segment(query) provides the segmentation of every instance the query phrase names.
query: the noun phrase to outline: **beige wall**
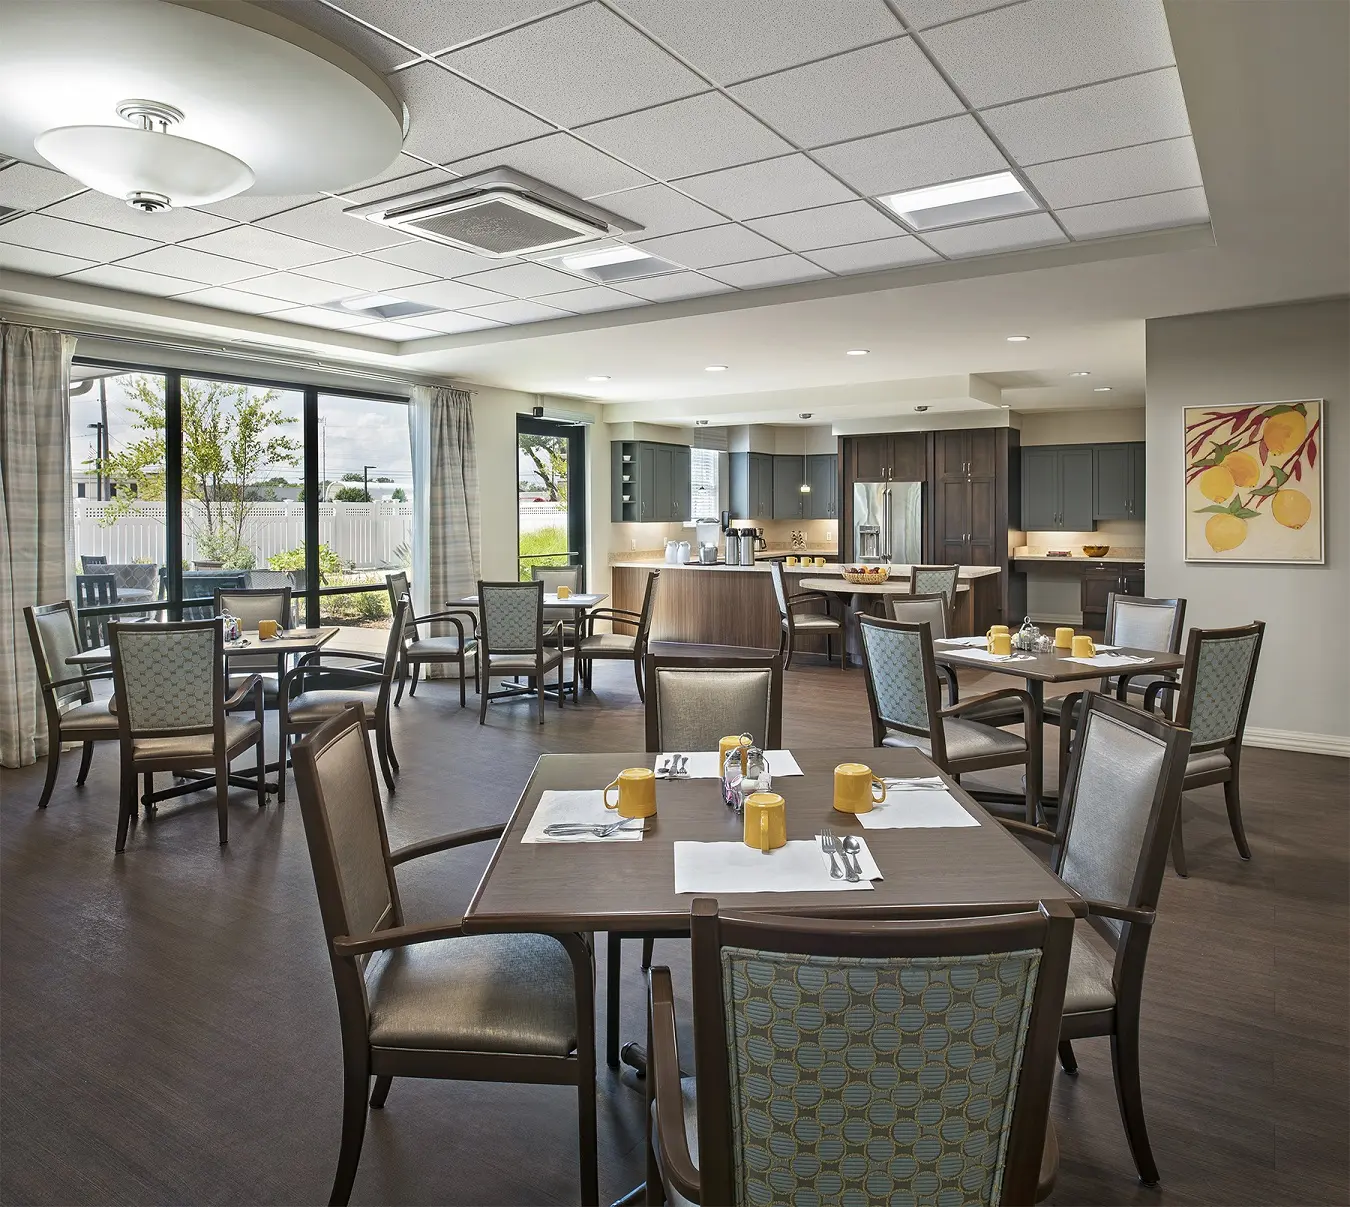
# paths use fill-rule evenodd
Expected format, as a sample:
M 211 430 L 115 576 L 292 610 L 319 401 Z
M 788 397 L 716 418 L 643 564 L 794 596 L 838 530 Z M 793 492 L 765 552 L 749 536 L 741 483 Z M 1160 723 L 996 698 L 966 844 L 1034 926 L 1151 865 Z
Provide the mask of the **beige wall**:
M 1152 596 L 1186 596 L 1188 625 L 1219 627 L 1261 619 L 1268 624 L 1249 719 L 1249 736 L 1264 744 L 1350 754 L 1350 434 L 1350 300 L 1338 300 L 1152 320 L 1146 325 L 1148 480 L 1146 535 L 1147 589 Z M 1184 561 L 1182 408 L 1189 405 L 1252 403 L 1309 398 L 1324 398 L 1325 565 L 1188 564 Z
M 1100 409 L 1074 411 L 1024 412 L 1020 414 L 1022 447 L 1041 445 L 1143 441 L 1145 437 L 1145 407 L 1110 409 L 1104 407 Z

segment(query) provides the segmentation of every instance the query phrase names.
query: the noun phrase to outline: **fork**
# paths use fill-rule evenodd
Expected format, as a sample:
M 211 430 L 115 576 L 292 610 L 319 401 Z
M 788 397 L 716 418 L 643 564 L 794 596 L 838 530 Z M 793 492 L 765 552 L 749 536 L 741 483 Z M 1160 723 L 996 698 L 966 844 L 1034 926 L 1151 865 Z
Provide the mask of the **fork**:
M 839 867 L 839 858 L 842 858 L 844 868 L 843 875 L 849 882 L 858 882 L 861 878 L 859 873 L 855 871 L 846 856 L 839 856 L 841 849 L 838 840 L 830 827 L 824 827 L 822 834 L 822 844 L 830 859 L 831 867 L 830 874 L 833 879 L 841 878 Z
M 544 827 L 544 834 L 550 836 L 565 836 L 588 835 L 603 838 L 620 831 L 631 821 L 636 820 L 641 823 L 642 819 L 625 818 L 619 821 L 608 823 L 554 823 Z

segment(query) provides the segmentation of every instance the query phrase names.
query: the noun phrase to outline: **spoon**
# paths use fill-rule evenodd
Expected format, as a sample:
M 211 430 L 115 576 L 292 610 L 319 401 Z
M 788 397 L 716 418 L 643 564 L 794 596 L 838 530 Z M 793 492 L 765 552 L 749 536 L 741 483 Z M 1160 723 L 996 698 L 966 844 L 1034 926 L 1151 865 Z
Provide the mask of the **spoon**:
M 862 870 L 856 854 L 862 849 L 859 839 L 855 836 L 849 835 L 842 838 L 842 845 L 846 858 L 851 860 L 853 869 L 861 879 Z

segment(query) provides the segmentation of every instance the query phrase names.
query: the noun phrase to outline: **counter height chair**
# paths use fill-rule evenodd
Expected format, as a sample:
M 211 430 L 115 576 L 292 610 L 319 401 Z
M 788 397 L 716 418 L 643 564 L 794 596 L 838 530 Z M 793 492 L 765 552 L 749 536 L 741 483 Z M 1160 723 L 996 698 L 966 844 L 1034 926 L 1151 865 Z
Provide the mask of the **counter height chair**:
M 691 906 L 694 1079 L 681 1076 L 674 989 L 669 968 L 652 968 L 649 979 L 647 1202 L 676 1204 L 885 1203 L 1033 1204 L 1053 1189 L 1058 1154 L 1047 1114 L 1074 921 L 1069 906 L 1055 901 L 987 917 L 880 920 L 875 915 L 822 919 L 719 910 L 716 901 L 700 897 Z
M 843 620 L 828 614 L 829 597 L 823 593 L 807 591 L 789 595 L 781 561 L 775 559 L 769 563 L 780 619 L 780 655 L 785 654 L 784 669 L 790 667 L 797 636 L 824 636 L 827 661 L 831 660 L 834 637 L 839 637 L 841 671 L 845 668 L 847 655 Z M 822 603 L 826 606 L 826 613 L 804 610 L 808 606 Z
M 950 613 L 954 613 L 960 565 L 912 565 L 910 577 L 910 591 L 912 595 L 940 593 L 945 599 Z
M 467 657 L 476 655 L 478 644 L 478 617 L 474 611 L 464 608 L 450 608 L 427 616 L 416 617 L 411 604 L 411 590 L 408 575 L 400 571 L 385 575 L 392 613 L 400 599 L 407 599 L 409 605 L 395 706 L 399 704 L 411 670 L 410 697 L 414 696 L 423 666 L 431 664 L 452 664 L 457 666 L 461 707 L 466 707 Z M 433 623 L 453 627 L 454 633 L 434 635 L 429 628 Z
M 653 570 L 648 573 L 640 612 L 616 608 L 595 608 L 587 613 L 582 634 L 576 645 L 574 669 L 580 673 L 588 692 L 592 690 L 593 664 L 594 660 L 611 660 L 632 661 L 639 699 L 645 702 L 646 695 L 643 671 L 648 648 L 655 596 L 661 571 Z M 606 621 L 635 627 L 635 634 L 595 633 L 597 621 Z
M 153 777 L 156 772 L 198 772 L 209 767 L 214 773 L 220 844 L 228 843 L 228 799 L 230 762 L 250 747 L 255 751 L 256 796 L 259 808 L 266 804 L 264 766 L 263 686 L 256 676 L 248 678 L 229 699 L 225 694 L 222 620 L 169 622 L 112 623 L 108 626 L 121 755 L 121 787 L 116 852 L 124 851 L 129 824 L 136 811 L 136 775 L 145 775 L 143 803 L 149 811 L 161 800 L 201 790 L 207 780 L 192 775 L 187 784 L 154 793 Z M 251 699 L 254 713 L 248 720 L 229 715 Z
M 118 739 L 118 723 L 106 700 L 95 700 L 90 684 L 94 681 L 112 678 L 110 669 L 91 674 L 69 664 L 66 659 L 80 651 L 74 603 L 68 599 L 55 604 L 23 608 L 47 721 L 47 774 L 37 807 L 46 809 L 57 780 L 63 742 L 82 742 L 84 747 L 75 785 L 82 786 L 87 778 L 96 742 Z
M 358 1168 L 368 1108 L 383 1109 L 394 1077 L 559 1084 L 577 1086 L 581 1202 L 598 1204 L 593 964 L 591 949 L 582 935 L 494 934 L 466 936 L 459 916 L 410 925 L 403 915 L 395 866 L 433 854 L 500 839 L 505 827 L 498 824 L 420 841 L 391 853 L 361 706 L 353 705 L 323 723 L 293 748 L 296 784 L 338 1002 L 344 1072 L 342 1139 L 329 1204 L 347 1204 Z
M 1075 927 L 1058 1049 L 1066 1073 L 1077 1074 L 1073 1039 L 1109 1036 L 1118 1105 L 1139 1178 L 1150 1186 L 1160 1179 L 1145 1126 L 1140 1078 L 1139 1018 L 1145 964 L 1171 835 L 1177 822 L 1191 733 L 1099 694 L 1078 693 L 1084 697 L 1076 711 L 1078 735 L 1055 832 L 1005 821 L 1010 831 L 1052 844 L 1051 868 L 1087 901 L 1088 917 Z M 1104 954 L 1085 931 L 1095 930 L 1111 954 Z
M 1192 738 L 1183 791 L 1222 783 L 1229 823 L 1241 859 L 1250 860 L 1251 853 L 1242 824 L 1239 779 L 1243 738 L 1265 625 L 1258 620 L 1249 625 L 1226 629 L 1190 630 L 1180 683 L 1160 678 L 1148 687 L 1145 698 L 1148 711 L 1155 712 L 1165 692 L 1176 694 L 1175 725 L 1190 729 Z M 1172 838 L 1173 864 L 1179 876 L 1188 876 L 1183 837 L 1183 819 L 1179 809 Z
M 292 593 L 288 582 L 276 588 L 215 588 L 214 605 L 216 615 L 232 615 L 239 620 L 242 636 L 256 642 L 259 622 L 269 620 L 276 622 L 282 630 L 292 626 Z M 255 674 L 262 680 L 265 707 L 277 708 L 280 682 L 286 668 L 286 656 L 260 653 L 234 655 L 229 659 L 228 689 L 233 690 L 248 677 Z
M 564 654 L 557 648 L 546 648 L 543 615 L 544 584 L 540 582 L 486 582 L 478 582 L 479 625 L 480 724 L 485 724 L 488 705 L 492 700 L 518 698 L 528 694 L 530 688 L 506 683 L 496 694 L 490 691 L 491 677 L 523 677 L 535 692 L 538 724 L 544 724 L 545 692 L 556 690 L 559 708 L 563 707 L 565 693 L 563 680 Z M 545 680 L 546 673 L 555 669 L 557 673 L 557 688 L 549 689 Z
M 940 704 L 940 684 L 929 627 L 857 614 L 875 746 L 917 747 L 943 770 L 957 777 L 966 772 L 1016 765 L 1026 766 L 1025 817 L 1032 825 L 1039 819 L 1042 764 L 1041 721 L 1028 691 L 1010 687 L 975 696 L 944 709 Z M 969 717 L 975 709 L 1011 700 L 1021 706 L 1023 733 L 1019 735 Z

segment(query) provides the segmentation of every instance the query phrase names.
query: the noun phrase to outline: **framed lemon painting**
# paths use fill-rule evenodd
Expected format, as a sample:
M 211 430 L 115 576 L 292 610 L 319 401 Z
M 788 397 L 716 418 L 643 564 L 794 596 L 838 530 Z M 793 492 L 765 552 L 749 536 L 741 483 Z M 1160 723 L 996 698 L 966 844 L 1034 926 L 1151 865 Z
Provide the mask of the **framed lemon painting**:
M 1320 564 L 1324 562 L 1322 448 L 1323 400 L 1301 400 L 1234 406 L 1184 408 L 1185 458 L 1186 561 L 1206 562 Z

